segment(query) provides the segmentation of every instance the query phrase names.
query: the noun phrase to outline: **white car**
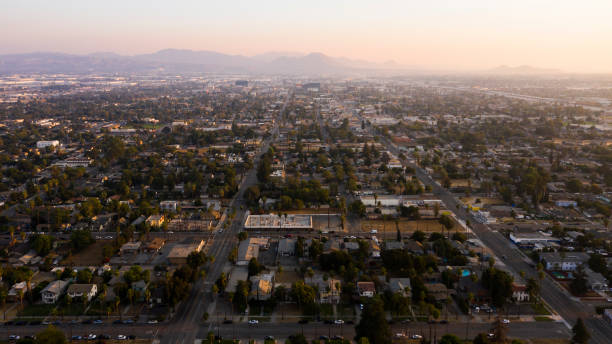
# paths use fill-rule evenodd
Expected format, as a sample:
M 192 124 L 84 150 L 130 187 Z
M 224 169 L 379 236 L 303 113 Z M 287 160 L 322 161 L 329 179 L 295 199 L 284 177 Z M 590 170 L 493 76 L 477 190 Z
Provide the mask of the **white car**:
M 258 320 L 252 319 L 247 322 L 252 325 L 257 324 L 258 324 Z
M 9 340 L 19 340 L 20 338 L 20 336 L 18 335 L 10 335 L 9 338 Z
M 344 324 L 344 321 L 340 319 L 338 319 L 333 322 L 337 325 L 341 325 Z
M 504 319 L 502 320 L 503 324 L 509 324 L 510 322 L 510 320 L 508 319 Z
M 120 340 L 125 340 L 128 338 L 124 335 L 119 334 L 118 336 L 117 334 L 117 339 Z
M 97 338 L 97 335 L 96 335 L 92 333 L 88 335 L 87 338 L 89 340 L 93 340 Z
M 422 339 L 423 337 L 421 335 L 417 334 L 413 334 L 411 337 L 411 339 Z

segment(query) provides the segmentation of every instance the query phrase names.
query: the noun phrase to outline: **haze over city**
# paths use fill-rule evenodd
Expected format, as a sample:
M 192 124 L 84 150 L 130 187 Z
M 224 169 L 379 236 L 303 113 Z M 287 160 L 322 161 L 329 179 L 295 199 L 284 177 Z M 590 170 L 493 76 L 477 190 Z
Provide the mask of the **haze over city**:
M 474 71 L 490 69 L 502 65 L 526 65 L 569 72 L 612 72 L 612 21 L 608 20 L 612 9 L 611 1 L 483 1 L 479 0 L 457 1 L 284 1 L 99 1 L 13 1 L 3 3 L 0 13 L 0 54 L 39 52 L 56 52 L 76 54 L 111 52 L 126 55 L 150 53 L 167 48 L 214 51 L 229 54 L 250 56 L 274 51 L 306 53 L 319 52 L 331 56 L 365 60 L 382 63 L 392 61 L 403 67 L 442 70 Z
M 0 344 L 611 344 L 612 333 L 612 1 L 486 0 L 390 1 L 295 1 L 23 0 L 0 4 Z

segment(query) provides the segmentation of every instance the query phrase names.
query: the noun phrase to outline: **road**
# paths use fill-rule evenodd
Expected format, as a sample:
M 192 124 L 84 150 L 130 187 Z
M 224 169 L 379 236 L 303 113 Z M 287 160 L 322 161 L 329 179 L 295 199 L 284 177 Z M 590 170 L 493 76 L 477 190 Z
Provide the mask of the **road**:
M 237 235 L 241 230 L 247 208 L 243 196 L 247 188 L 257 183 L 256 168 L 261 157 L 268 149 L 272 141 L 278 134 L 279 122 L 291 97 L 290 93 L 279 112 L 270 136 L 263 142 L 260 150 L 254 160 L 254 167 L 247 172 L 239 187 L 238 191 L 230 203 L 230 209 L 236 209 L 236 215 L 230 227 L 223 231 L 214 234 L 207 244 L 206 249 L 207 255 L 215 257 L 215 261 L 209 265 L 206 277 L 197 281 L 193 287 L 187 299 L 182 302 L 173 318 L 166 326 L 163 332 L 167 334 L 162 339 L 163 343 L 173 344 L 186 343 L 193 343 L 204 314 L 210 304 L 215 302 L 211 290 L 213 285 L 223 270 L 224 266 L 228 263 L 227 258 L 231 250 L 237 243 Z
M 537 273 L 533 267 L 529 265 L 530 260 L 514 245 L 503 235 L 484 224 L 479 223 L 469 213 L 465 211 L 461 202 L 448 190 L 442 187 L 430 177 L 426 171 L 412 163 L 404 161 L 406 165 L 415 169 L 417 178 L 424 184 L 431 187 L 434 194 L 440 198 L 449 210 L 453 212 L 461 220 L 470 222 L 472 232 L 494 253 L 498 260 L 506 266 L 514 276 L 519 276 L 520 272 L 524 272 L 526 278 L 537 278 Z M 612 336 L 612 328 L 601 319 L 593 317 L 594 311 L 592 307 L 577 300 L 561 287 L 549 276 L 545 275 L 541 287 L 541 296 L 547 304 L 553 308 L 564 320 L 567 327 L 571 327 L 579 317 L 584 319 L 591 332 L 591 343 L 601 344 L 610 343 Z M 399 157 L 399 149 L 384 137 L 383 142 L 392 153 Z M 501 261 L 499 257 L 507 257 Z M 373 127 L 367 126 L 373 131 Z
M 354 325 L 338 325 L 319 323 L 311 323 L 302 325 L 297 323 L 262 323 L 255 325 L 249 325 L 245 323 L 237 323 L 235 324 L 223 324 L 218 327 L 214 323 L 201 328 L 198 337 L 204 338 L 209 330 L 226 338 L 233 338 L 245 340 L 251 339 L 262 340 L 266 335 L 271 335 L 280 340 L 285 339 L 292 335 L 302 333 L 308 338 L 315 339 L 322 335 L 330 337 L 340 335 L 351 340 L 355 334 Z M 405 335 L 419 334 L 425 337 L 429 337 L 431 328 L 431 339 L 436 333 L 438 338 L 447 333 L 451 333 L 463 338 L 473 339 L 478 333 L 489 333 L 492 327 L 491 323 L 473 323 L 451 322 L 447 324 L 441 324 L 431 325 L 422 322 L 418 323 L 398 324 L 391 325 L 392 334 L 401 333 Z M 569 330 L 562 324 L 558 322 L 517 322 L 510 324 L 508 333 L 511 338 L 527 339 L 536 337 L 541 338 L 565 338 L 569 336 Z

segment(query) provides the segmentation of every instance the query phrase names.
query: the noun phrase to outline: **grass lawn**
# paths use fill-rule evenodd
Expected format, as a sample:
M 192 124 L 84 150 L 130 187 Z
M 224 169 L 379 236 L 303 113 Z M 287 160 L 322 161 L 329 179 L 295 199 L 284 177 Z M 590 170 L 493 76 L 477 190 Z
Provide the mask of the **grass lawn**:
M 33 305 L 29 305 L 27 306 L 20 312 L 18 314 L 19 317 L 38 316 L 46 316 L 50 314 L 51 312 L 55 307 L 55 305 L 43 304 L 35 304 Z
M 108 244 L 112 244 L 112 240 L 96 240 L 96 242 L 91 245 L 84 250 L 69 257 L 60 262 L 64 265 L 89 266 L 100 266 L 103 262 L 103 257 L 102 253 L 104 245 Z
M 548 310 L 543 304 L 539 303 L 535 303 L 531 305 L 536 315 L 551 315 L 551 314 Z
M 551 318 L 546 316 L 536 316 L 534 317 L 535 321 L 550 322 L 555 321 Z

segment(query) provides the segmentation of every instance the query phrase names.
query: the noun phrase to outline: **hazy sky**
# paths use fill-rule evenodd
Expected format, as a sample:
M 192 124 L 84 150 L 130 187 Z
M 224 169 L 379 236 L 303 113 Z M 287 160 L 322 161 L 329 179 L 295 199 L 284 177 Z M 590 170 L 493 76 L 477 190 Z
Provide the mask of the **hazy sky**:
M 461 69 L 484 69 L 503 64 L 512 65 L 523 64 L 581 72 L 612 72 L 612 0 L 444 0 L 414 1 L 354 0 L 348 1 L 320 0 L 217 0 L 213 1 L 147 0 L 70 0 L 0 0 L 0 53 L 17 53 L 39 51 L 78 53 L 109 51 L 125 54 L 147 53 L 166 48 L 180 48 L 250 55 L 272 51 L 320 52 L 333 56 L 342 56 L 378 61 L 393 60 L 401 64 L 426 67 Z

